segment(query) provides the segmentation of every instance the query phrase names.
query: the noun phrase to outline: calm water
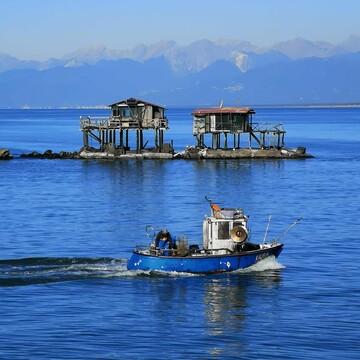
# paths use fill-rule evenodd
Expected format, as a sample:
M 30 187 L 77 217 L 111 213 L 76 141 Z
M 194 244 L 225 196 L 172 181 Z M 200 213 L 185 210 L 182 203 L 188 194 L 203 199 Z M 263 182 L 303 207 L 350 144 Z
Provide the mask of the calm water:
M 0 162 L 0 217 L 1 221 L 0 292 L 0 359 L 274 359 L 360 359 L 360 284 L 359 280 L 360 230 L 360 109 L 258 109 L 256 119 L 261 122 L 282 122 L 287 131 L 286 146 L 305 146 L 315 159 L 283 161 L 231 161 L 104 161 L 16 159 Z M 304 219 L 284 237 L 285 248 L 278 261 L 270 259 L 253 269 L 232 274 L 212 276 L 137 273 L 126 271 L 126 260 L 135 244 L 146 244 L 145 226 L 150 224 L 157 228 L 165 226 L 174 234 L 187 234 L 190 243 L 200 243 L 202 219 L 208 212 L 205 194 L 223 206 L 242 206 L 249 215 L 253 241 L 262 239 L 270 213 L 273 217 L 268 238 L 277 237 L 300 215 Z M 79 151 L 82 139 L 78 120 L 80 115 L 107 115 L 107 111 L 44 110 L 40 111 L 0 110 L 0 147 L 9 148 L 14 155 L 35 151 Z M 165 140 L 174 140 L 175 148 L 181 150 L 187 145 L 193 145 L 191 109 L 168 109 L 167 114 L 171 128 Z

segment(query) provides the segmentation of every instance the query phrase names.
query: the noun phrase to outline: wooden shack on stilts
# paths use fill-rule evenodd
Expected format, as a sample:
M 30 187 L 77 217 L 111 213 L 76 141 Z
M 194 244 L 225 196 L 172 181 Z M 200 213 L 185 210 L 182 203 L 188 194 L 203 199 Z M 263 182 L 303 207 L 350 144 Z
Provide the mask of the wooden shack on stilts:
M 305 158 L 313 156 L 306 154 L 306 148 L 300 147 L 293 149 L 285 148 L 284 143 L 285 132 L 281 123 L 274 125 L 257 123 L 253 121 L 254 109 L 246 107 L 223 107 L 213 108 L 197 109 L 192 112 L 193 118 L 193 134 L 197 141 L 197 146 L 188 146 L 181 152 L 174 152 L 172 140 L 169 144 L 164 142 L 164 132 L 169 129 L 168 120 L 165 116 L 165 108 L 136 98 L 131 98 L 109 105 L 111 112 L 110 116 L 101 118 L 85 117 L 80 117 L 80 129 L 83 134 L 83 146 L 79 153 L 79 158 L 100 158 L 111 159 L 115 158 L 124 159 L 130 158 L 153 159 L 225 159 L 274 158 Z M 149 137 L 149 133 L 154 135 Z
M 239 149 L 243 148 L 252 149 L 256 147 L 262 149 L 280 149 L 284 147 L 284 140 L 285 132 L 281 124 L 274 125 L 253 123 L 252 115 L 256 113 L 252 108 L 244 107 L 218 107 L 220 108 L 197 109 L 192 112 L 193 117 L 193 134 L 197 140 L 197 148 L 201 149 L 208 148 L 216 150 Z M 211 145 L 205 145 L 205 135 L 210 133 L 211 139 Z M 241 135 L 247 135 L 245 146 L 241 146 Z M 253 140 L 257 144 L 253 147 Z
M 109 105 L 111 109 L 111 116 L 103 118 L 80 117 L 80 129 L 83 133 L 83 149 L 93 152 L 103 152 L 114 155 L 122 155 L 132 153 L 137 154 L 141 154 L 145 152 L 162 153 L 173 153 L 173 147 L 171 143 L 164 143 L 164 131 L 168 130 L 168 121 L 164 114 L 165 108 L 145 101 L 133 98 L 125 100 Z M 149 140 L 144 141 L 144 131 L 151 130 L 154 132 L 154 143 L 149 145 Z M 98 146 L 95 148 L 91 146 L 89 140 L 95 140 Z M 135 133 L 135 139 L 130 139 L 130 132 Z M 135 146 L 132 149 L 131 144 Z

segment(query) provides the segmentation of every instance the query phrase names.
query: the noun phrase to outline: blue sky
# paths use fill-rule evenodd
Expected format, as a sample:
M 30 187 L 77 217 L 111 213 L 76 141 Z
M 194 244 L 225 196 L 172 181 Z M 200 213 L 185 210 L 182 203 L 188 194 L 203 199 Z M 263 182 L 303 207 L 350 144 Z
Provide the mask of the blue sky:
M 258 46 L 269 46 L 281 41 L 293 39 L 299 37 L 311 40 L 323 40 L 335 44 L 343 41 L 353 34 L 360 34 L 360 0 L 355 0 L 0 0 L 0 53 L 5 53 L 23 59 L 45 60 L 51 57 L 59 57 L 83 47 L 91 45 L 104 45 L 109 48 L 118 50 L 132 48 L 140 43 L 148 45 L 163 40 L 174 40 L 180 45 L 186 45 L 197 40 L 237 39 L 249 41 Z

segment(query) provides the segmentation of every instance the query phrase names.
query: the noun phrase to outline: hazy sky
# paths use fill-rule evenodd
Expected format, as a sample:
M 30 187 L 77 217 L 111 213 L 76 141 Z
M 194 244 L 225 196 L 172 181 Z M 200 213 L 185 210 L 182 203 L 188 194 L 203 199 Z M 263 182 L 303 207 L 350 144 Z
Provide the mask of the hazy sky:
M 334 44 L 344 41 L 352 34 L 360 34 L 360 0 L 0 0 L 0 53 L 5 53 L 23 59 L 45 60 L 51 57 L 59 58 L 82 47 L 93 45 L 104 45 L 112 50 L 128 49 L 140 44 L 148 45 L 163 40 L 174 40 L 180 45 L 187 45 L 194 41 L 204 39 L 215 40 L 220 39 L 232 39 L 247 40 L 258 46 L 267 46 L 282 41 L 300 37 L 311 40 L 323 40 Z

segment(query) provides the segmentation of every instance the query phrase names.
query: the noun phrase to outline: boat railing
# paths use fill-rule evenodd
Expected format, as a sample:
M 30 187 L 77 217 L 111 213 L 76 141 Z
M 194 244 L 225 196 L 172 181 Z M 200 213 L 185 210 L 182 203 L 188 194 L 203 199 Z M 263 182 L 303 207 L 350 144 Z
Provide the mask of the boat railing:
M 164 249 L 156 248 L 153 243 L 148 245 L 137 245 L 134 251 L 138 253 L 148 254 L 155 256 L 172 256 L 185 257 L 194 255 L 211 255 L 215 256 L 220 255 L 224 255 L 224 252 L 229 255 L 235 253 L 228 248 L 209 249 L 199 250 L 191 250 L 190 248 L 182 249 L 179 248 L 175 249 Z
M 233 254 L 235 252 L 227 248 L 219 248 L 215 249 L 209 249 L 205 250 L 205 253 L 208 255 L 213 255 L 215 256 L 220 255 L 224 255 L 224 252 L 229 255 Z
M 173 255 L 177 254 L 178 249 L 164 249 L 156 248 L 153 243 L 148 245 L 137 245 L 135 248 L 135 252 L 142 253 L 148 253 L 151 255 L 162 256 L 166 256 Z
M 147 250 L 151 250 L 151 246 L 152 248 L 151 244 L 147 245 L 136 245 L 135 247 L 135 251 L 138 252 L 142 252 Z

